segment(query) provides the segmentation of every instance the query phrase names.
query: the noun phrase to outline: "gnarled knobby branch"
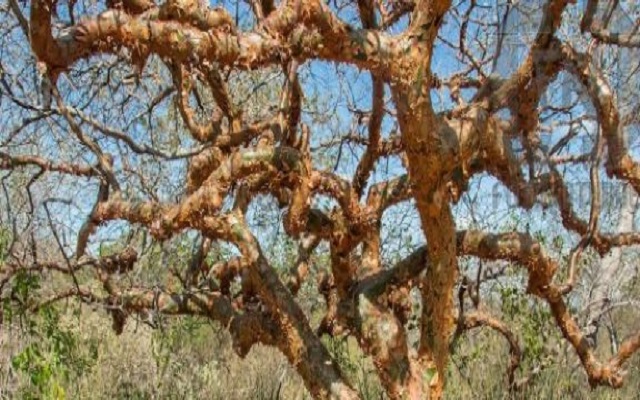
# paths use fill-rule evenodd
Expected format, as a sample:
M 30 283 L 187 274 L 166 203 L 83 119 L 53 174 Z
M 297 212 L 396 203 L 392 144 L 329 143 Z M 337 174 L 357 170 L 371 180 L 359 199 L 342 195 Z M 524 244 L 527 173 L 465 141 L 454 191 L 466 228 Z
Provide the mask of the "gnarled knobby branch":
M 592 386 L 604 385 L 614 387 L 621 387 L 623 379 L 622 363 L 640 348 L 638 333 L 632 336 L 623 342 L 618 353 L 607 362 L 603 363 L 596 358 L 594 350 L 581 331 L 576 321 L 572 316 L 564 300 L 559 286 L 552 282 L 558 264 L 547 256 L 540 244 L 527 235 L 520 233 L 492 234 L 476 231 L 466 231 L 458 233 L 458 244 L 461 254 L 473 255 L 486 259 L 514 261 L 528 269 L 529 279 L 527 291 L 543 299 L 548 303 L 552 313 L 563 335 L 571 344 L 579 357 Z

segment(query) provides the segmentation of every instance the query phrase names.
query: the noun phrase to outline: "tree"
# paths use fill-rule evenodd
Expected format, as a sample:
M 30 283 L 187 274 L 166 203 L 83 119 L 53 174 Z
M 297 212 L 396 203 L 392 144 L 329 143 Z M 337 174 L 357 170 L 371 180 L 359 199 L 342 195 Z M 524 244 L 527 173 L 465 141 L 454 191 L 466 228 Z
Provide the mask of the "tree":
M 15 301 L 9 282 L 21 274 L 52 270 L 67 278 L 65 287 L 25 305 L 31 310 L 71 297 L 106 308 L 118 332 L 131 317 L 156 315 L 198 315 L 218 321 L 231 332 L 237 352 L 245 355 L 256 342 L 277 347 L 300 374 L 313 398 L 358 398 L 321 340 L 321 335 L 353 335 L 374 364 L 389 398 L 441 398 L 453 336 L 483 325 L 505 336 L 511 351 L 508 384 L 514 391 L 521 346 L 509 325 L 488 314 L 479 301 L 484 273 L 472 279 L 460 273 L 459 257 L 471 256 L 487 262 L 504 260 L 522 267 L 528 275 L 527 292 L 547 303 L 555 324 L 577 355 L 591 385 L 622 386 L 625 362 L 640 348 L 640 330 L 624 340 L 610 360 L 600 360 L 567 301 L 579 281 L 581 254 L 593 250 L 600 256 L 640 242 L 637 232 L 606 233 L 600 222 L 603 183 L 626 182 L 639 194 L 640 170 L 628 142 L 638 129 L 637 67 L 638 27 L 624 10 L 638 11 L 636 2 L 544 0 L 537 6 L 501 2 L 490 6 L 471 1 L 426 0 L 331 2 L 312 0 L 253 1 L 214 8 L 194 1 L 119 0 L 109 2 L 33 0 L 27 7 L 9 0 L 4 50 L 20 57 L 12 66 L 3 55 L 2 92 L 12 132 L 4 133 L 0 165 L 6 171 L 4 207 L 11 238 L 2 272 L 2 296 Z M 490 176 L 517 198 L 517 209 L 538 215 L 551 198 L 567 239 L 575 241 L 565 264 L 526 230 L 462 229 L 454 214 L 456 202 L 473 192 L 488 193 L 486 186 L 472 184 L 479 176 Z M 348 87 L 371 92 L 368 110 L 357 100 L 350 108 L 353 130 L 330 138 L 322 121 L 329 111 L 312 114 L 305 73 L 318 73 L 318 61 L 353 67 L 370 74 Z M 252 204 L 265 195 L 279 204 L 282 228 L 270 231 L 296 241 L 300 254 L 288 272 L 275 269 L 251 228 Z M 414 207 L 426 242 L 391 267 L 382 257 L 382 220 L 400 203 Z M 173 276 L 151 286 L 127 282 L 150 243 L 169 243 L 176 236 L 195 244 L 190 260 L 155 258 Z M 316 286 L 326 303 L 326 313 L 316 330 L 295 297 L 309 275 L 309 254 L 327 244 L 330 268 Z M 247 113 L 235 89 L 244 71 L 272 72 L 281 85 L 275 105 Z M 322 149 L 337 149 L 332 158 L 340 164 L 344 145 L 352 147 L 352 165 L 330 169 L 322 159 Z M 407 329 L 416 290 L 419 298 L 419 344 L 412 346 Z M 589 181 L 588 219 L 575 204 L 574 182 Z M 509 51 L 510 38 L 528 25 L 533 26 L 522 55 Z M 115 249 L 105 250 L 110 227 L 128 225 Z M 210 262 L 210 250 L 224 245 L 233 247 L 218 263 Z M 34 196 L 35 183 L 51 175 L 62 176 Z M 377 173 L 384 159 L 402 160 L 396 167 Z M 37 97 L 21 70 L 39 82 Z M 515 69 L 504 68 L 504 59 L 517 63 Z

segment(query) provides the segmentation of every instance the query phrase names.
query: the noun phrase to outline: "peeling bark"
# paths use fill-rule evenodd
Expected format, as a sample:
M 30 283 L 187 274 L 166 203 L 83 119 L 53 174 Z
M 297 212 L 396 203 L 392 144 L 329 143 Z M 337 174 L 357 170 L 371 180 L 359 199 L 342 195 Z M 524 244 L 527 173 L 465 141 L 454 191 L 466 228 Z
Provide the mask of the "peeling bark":
M 14 258 L 0 269 L 0 292 L 20 272 L 50 271 L 71 278 L 75 286 L 47 298 L 37 307 L 72 297 L 104 306 L 112 315 L 115 329 L 121 332 L 128 317 L 154 312 L 170 315 L 199 315 L 218 321 L 231 332 L 237 353 L 245 355 L 256 342 L 279 348 L 300 375 L 313 398 L 357 399 L 358 395 L 320 340 L 320 334 L 352 334 L 371 359 L 387 395 L 394 399 L 442 398 L 453 335 L 485 325 L 507 339 L 511 357 L 507 374 L 512 389 L 521 355 L 517 339 L 510 326 L 480 311 L 464 313 L 463 290 L 456 313 L 453 289 L 458 282 L 458 257 L 472 255 L 486 261 L 505 260 L 524 266 L 528 274 L 527 292 L 546 301 L 563 336 L 577 353 L 591 385 L 622 386 L 624 364 L 640 347 L 640 333 L 627 338 L 608 362 L 597 359 L 592 340 L 581 331 L 564 298 L 579 278 L 576 273 L 565 287 L 554 282 L 559 265 L 529 234 L 458 231 L 452 209 L 468 189 L 468 181 L 483 172 L 495 177 L 517 197 L 519 207 L 529 210 L 541 202 L 540 195 L 549 194 L 556 203 L 563 228 L 582 237 L 571 264 L 590 246 L 600 254 L 605 279 L 620 270 L 613 265 L 623 247 L 640 243 L 640 235 L 628 226 L 632 213 L 621 219 L 619 233 L 605 233 L 598 227 L 600 149 L 608 176 L 628 184 L 640 194 L 640 169 L 625 138 L 625 127 L 634 119 L 623 116 L 609 78 L 595 63 L 592 42 L 582 54 L 559 31 L 570 1 L 548 0 L 542 6 L 539 26 L 521 65 L 507 78 L 487 74 L 485 66 L 497 62 L 488 58 L 477 60 L 468 45 L 468 27 L 476 8 L 475 1 L 464 14 L 449 0 L 357 1 L 359 23 L 347 24 L 333 7 L 320 0 L 251 1 L 256 24 L 248 29 L 238 27 L 229 11 L 186 0 L 168 0 L 160 5 L 148 0 L 108 0 L 107 10 L 84 18 L 58 30 L 55 0 L 33 0 L 27 21 L 15 0 L 9 4 L 24 32 L 28 31 L 41 78 L 54 86 L 55 107 L 33 107 L 19 100 L 0 69 L 0 83 L 9 100 L 43 119 L 59 116 L 94 165 L 14 152 L 12 136 L 2 143 L 0 170 L 38 171 L 27 186 L 48 173 L 90 181 L 98 186 L 97 201 L 77 235 L 75 260 L 61 252 L 66 263 L 38 262 L 36 255 Z M 151 55 L 170 69 L 170 84 L 150 108 L 174 94 L 176 113 L 198 148 L 173 154 L 140 143 L 132 136 L 65 104 L 57 88 L 59 76 L 103 54 L 122 55 L 124 49 L 139 80 Z M 175 268 L 184 290 L 118 286 L 117 277 L 136 267 L 137 255 L 133 250 L 100 260 L 86 255 L 102 224 L 119 220 L 142 228 L 160 242 L 187 230 L 196 231 L 199 245 L 188 265 Z M 366 134 L 355 131 L 313 148 L 314 125 L 308 125 L 301 69 L 308 60 L 347 64 L 367 72 L 371 78 L 371 110 L 354 112 Z M 540 103 L 551 84 L 564 71 L 574 76 L 593 104 L 605 147 L 598 141 L 592 154 L 561 153 L 571 148 L 574 133 L 569 132 L 550 149 L 541 144 L 545 108 Z M 183 193 L 175 199 L 160 201 L 156 195 L 138 197 L 121 188 L 122 171 L 130 167 L 127 157 L 114 158 L 99 138 L 100 133 L 138 155 L 166 160 L 187 159 Z M 256 195 L 271 195 L 282 209 L 282 232 L 298 243 L 298 257 L 282 279 L 264 255 L 245 218 Z M 414 199 L 426 244 L 389 269 L 382 258 L 382 217 L 390 207 Z M 254 122 L 232 95 L 230 72 L 272 68 L 283 71 L 278 103 Z M 327 311 L 316 333 L 294 297 L 309 275 L 311 255 L 323 240 L 329 244 L 330 262 L 317 288 L 326 301 Z M 594 203 L 588 222 L 580 218 L 560 164 L 589 165 Z M 599 1 L 588 0 L 579 29 L 602 43 L 637 48 L 637 28 L 618 34 L 596 19 Z M 432 71 L 438 45 L 450 17 L 460 26 L 459 43 L 447 43 L 469 67 L 449 77 L 436 77 Z M 319 168 L 313 152 L 345 143 L 363 147 L 352 177 Z M 410 289 L 419 287 L 422 307 L 419 348 L 410 348 L 405 327 Z M 381 159 L 398 155 L 406 169 L 404 175 L 373 183 L 373 172 Z M 211 266 L 205 259 L 214 242 L 232 243 L 240 252 Z M 189 101 L 203 87 L 216 104 L 201 119 Z M 94 271 L 100 293 L 80 286 L 73 274 L 89 266 Z M 431 97 L 440 89 L 448 89 L 452 106 L 438 114 Z M 328 196 L 337 205 L 330 211 L 313 208 L 315 196 Z M 393 34 L 387 29 L 406 16 L 408 25 L 403 33 Z M 598 306 L 588 317 L 590 327 L 597 326 Z M 599 288 L 593 296 L 601 304 L 608 295 Z M 390 133 L 383 123 L 386 117 L 398 123 Z M 390 88 L 392 104 L 385 104 L 385 89 Z M 29 218 L 36 219 L 32 198 Z M 478 306 L 479 291 L 476 286 L 473 301 Z

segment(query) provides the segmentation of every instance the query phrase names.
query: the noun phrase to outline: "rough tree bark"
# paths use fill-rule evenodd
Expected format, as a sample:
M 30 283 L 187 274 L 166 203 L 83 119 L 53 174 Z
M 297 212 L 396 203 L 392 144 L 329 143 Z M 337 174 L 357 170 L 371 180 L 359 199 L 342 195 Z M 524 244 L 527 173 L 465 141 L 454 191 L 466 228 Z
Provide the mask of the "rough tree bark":
M 357 392 L 321 341 L 321 335 L 353 335 L 366 355 L 371 357 L 384 390 L 393 399 L 442 398 L 453 334 L 485 326 L 506 338 L 511 357 L 506 377 L 512 390 L 522 353 L 512 326 L 478 309 L 464 314 L 465 292 L 477 306 L 481 290 L 462 291 L 456 308 L 455 289 L 459 283 L 458 257 L 469 256 L 521 265 L 528 276 L 527 292 L 546 302 L 562 335 L 575 350 L 591 385 L 622 386 L 625 362 L 640 348 L 640 332 L 625 339 L 611 360 L 601 361 L 570 311 L 567 299 L 580 276 L 575 266 L 583 250 L 590 246 L 602 256 L 602 277 L 608 281 L 616 272 L 621 247 L 640 244 L 640 234 L 633 232 L 629 209 L 622 208 L 618 234 L 605 234 L 599 229 L 600 167 L 604 165 L 608 179 L 619 178 L 640 194 L 640 167 L 632 157 L 624 134 L 634 118 L 623 115 L 608 75 L 597 62 L 594 47 L 603 46 L 638 47 L 638 26 L 628 32 L 614 32 L 607 21 L 599 22 L 598 0 L 576 5 L 567 0 L 545 0 L 538 14 L 539 24 L 520 65 L 506 78 L 490 74 L 503 45 L 478 34 L 494 28 L 474 14 L 484 8 L 472 1 L 456 4 L 448 0 L 385 1 L 359 0 L 352 4 L 358 23 L 348 24 L 339 10 L 321 0 L 252 0 L 251 28 L 242 28 L 225 8 L 188 1 L 119 0 L 100 3 L 100 11 L 77 19 L 73 2 L 68 17 L 58 15 L 56 0 L 32 0 L 28 8 L 10 0 L 11 9 L 28 39 L 43 81 L 52 84 L 53 103 L 35 107 L 22 100 L 0 69 L 2 87 L 16 107 L 38 114 L 32 120 L 51 120 L 69 130 L 69 139 L 79 146 L 82 156 L 72 161 L 34 153 L 20 137 L 22 127 L 1 140 L 0 171 L 37 171 L 27 188 L 31 211 L 14 212 L 6 195 L 14 227 L 6 263 L 0 269 L 0 296 L 10 298 L 11 282 L 21 273 L 51 271 L 69 278 L 70 286 L 32 306 L 32 310 L 72 297 L 107 308 L 119 333 L 129 319 L 151 310 L 169 315 L 198 315 L 218 321 L 231 332 L 236 351 L 243 356 L 258 342 L 278 348 L 301 376 L 310 394 L 317 399 L 357 399 Z M 186 151 L 168 152 L 155 145 L 156 138 L 142 144 L 140 128 L 109 126 L 76 101 L 72 81 L 79 68 L 114 59 L 128 62 L 139 84 L 151 62 L 164 67 L 155 78 L 170 85 L 149 103 L 149 113 L 168 97 L 180 122 L 194 146 Z M 367 134 L 345 134 L 339 140 L 364 147 L 351 179 L 318 165 L 312 139 L 320 134 L 303 118 L 306 87 L 297 70 L 314 60 L 349 65 L 371 74 L 371 110 L 354 112 Z M 569 261 L 569 282 L 560 285 L 555 275 L 563 266 L 527 233 L 459 230 L 453 206 L 469 189 L 469 180 L 483 174 L 493 176 L 518 199 L 518 207 L 531 211 L 545 193 L 555 200 L 563 227 L 581 237 Z M 62 257 L 42 260 L 35 234 L 21 235 L 16 227 L 24 220 L 38 220 L 29 187 L 43 176 L 53 174 L 92 181 L 97 190 L 84 224 L 77 230 L 71 257 L 50 223 Z M 103 226 L 117 220 L 144 230 L 160 243 L 192 230 L 198 234 L 192 261 L 173 267 L 183 287 L 178 290 L 125 285 L 117 278 L 135 269 L 141 249 L 129 248 L 121 254 L 102 258 L 91 255 Z M 552 148 L 541 143 L 548 112 L 571 115 L 571 110 L 543 106 L 542 98 L 563 71 L 578 81 L 582 104 L 591 103 L 596 115 L 583 127 L 595 144 L 586 155 L 575 152 L 573 129 L 549 128 L 559 138 Z M 257 196 L 267 194 L 283 209 L 283 232 L 298 243 L 298 258 L 283 281 L 250 229 L 248 208 Z M 392 267 L 383 262 L 381 236 L 383 216 L 392 206 L 413 200 L 426 243 Z M 232 71 L 281 70 L 282 86 L 277 106 L 252 119 L 232 93 Z M 310 274 L 310 258 L 322 242 L 329 246 L 329 265 L 317 289 L 326 302 L 326 314 L 316 330 L 295 297 Z M 133 159 L 160 163 L 185 162 L 180 193 L 171 199 L 160 190 L 148 190 L 142 163 Z M 571 163 L 589 166 L 592 204 L 588 222 L 576 211 L 561 166 Z M 421 311 L 417 349 L 410 345 L 406 326 L 414 287 L 419 290 Z M 453 50 L 465 68 L 444 79 L 433 71 L 444 46 Z M 379 160 L 397 155 L 404 161 L 405 174 L 382 181 L 373 179 Z M 238 250 L 236 256 L 212 265 L 205 260 L 214 243 L 229 243 Z M 585 50 L 576 50 L 561 29 L 563 25 L 579 27 L 589 44 Z M 99 287 L 78 283 L 76 272 L 92 270 Z M 329 196 L 337 204 L 330 210 L 313 206 L 315 197 Z M 602 306 L 592 308 L 588 325 L 596 327 Z M 201 91 L 210 92 L 213 111 L 202 106 Z M 606 286 L 598 286 L 593 301 L 604 303 Z M 397 123 L 398 133 L 386 132 L 385 117 Z M 566 16 L 584 7 L 582 21 Z M 446 92 L 450 99 L 435 106 L 437 95 Z M 46 142 L 48 132 L 37 133 Z

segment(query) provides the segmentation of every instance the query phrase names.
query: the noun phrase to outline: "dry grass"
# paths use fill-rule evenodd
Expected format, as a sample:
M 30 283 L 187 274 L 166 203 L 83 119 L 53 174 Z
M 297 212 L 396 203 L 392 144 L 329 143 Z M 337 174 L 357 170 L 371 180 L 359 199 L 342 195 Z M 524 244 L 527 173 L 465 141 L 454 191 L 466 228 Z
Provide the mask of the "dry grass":
M 255 346 L 245 359 L 241 359 L 232 351 L 227 335 L 216 326 L 205 322 L 193 321 L 189 327 L 179 320 L 162 330 L 153 330 L 145 325 L 130 323 L 120 337 L 113 333 L 105 316 L 90 312 L 83 312 L 80 319 L 66 314 L 60 323 L 60 329 L 74 336 L 79 351 L 74 354 L 75 358 L 88 364 L 66 377 L 56 373 L 45 385 L 38 386 L 31 381 L 29 374 L 12 367 L 12 360 L 35 340 L 17 328 L 3 330 L 0 337 L 0 398 L 31 397 L 89 399 L 153 399 L 157 398 L 178 399 L 300 399 L 305 398 L 305 391 L 300 380 L 280 353 L 261 346 Z M 56 353 L 45 341 L 35 342 L 51 353 Z
M 219 327 L 206 321 L 191 319 L 165 321 L 164 328 L 154 330 L 143 324 L 129 323 L 122 335 L 116 336 L 111 330 L 107 316 L 84 308 L 80 311 L 69 308 L 49 330 L 50 337 L 46 338 L 41 334 L 48 329 L 40 315 L 32 329 L 33 335 L 27 334 L 16 322 L 3 326 L 0 336 L 0 398 L 93 399 L 309 399 L 300 379 L 279 351 L 257 345 L 244 360 L 233 352 L 228 335 Z M 505 369 L 508 356 L 502 339 L 491 332 L 479 330 L 466 335 L 460 342 L 450 367 L 447 399 L 506 399 Z M 624 399 L 640 399 L 640 357 L 636 356 L 628 365 L 629 375 L 626 384 L 619 392 L 604 388 L 591 391 L 574 355 L 569 352 L 551 360 L 548 365 L 517 398 Z M 360 392 L 363 399 L 384 399 L 370 361 L 362 358 L 355 341 L 334 340 L 325 341 L 347 375 Z M 52 374 L 42 381 L 33 382 L 38 369 L 26 371 L 17 367 L 14 360 L 30 346 L 40 349 L 42 356 L 32 363 L 52 367 Z M 74 344 L 56 349 L 56 339 L 61 334 L 72 338 Z

